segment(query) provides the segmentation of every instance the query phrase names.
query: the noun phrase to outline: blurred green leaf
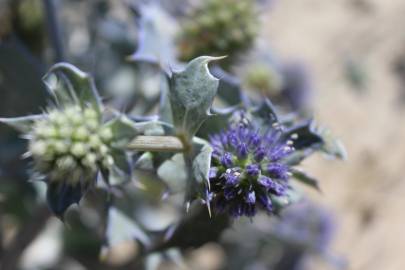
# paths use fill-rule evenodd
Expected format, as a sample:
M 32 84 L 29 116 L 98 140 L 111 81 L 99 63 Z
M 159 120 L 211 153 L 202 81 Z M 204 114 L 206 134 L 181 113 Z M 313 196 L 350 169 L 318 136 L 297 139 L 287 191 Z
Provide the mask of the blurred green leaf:
M 101 99 L 97 91 L 92 77 L 71 64 L 62 62 L 54 65 L 50 68 L 49 72 L 45 75 L 44 80 L 55 100 L 59 105 L 72 104 L 78 104 L 83 108 L 90 105 L 101 115 L 102 105 Z M 51 76 L 55 74 L 56 78 Z
M 222 59 L 213 57 L 203 56 L 190 61 L 184 70 L 180 72 L 174 72 L 170 82 L 170 100 L 172 111 L 174 125 L 178 134 L 185 137 L 189 142 L 205 120 L 209 117 L 211 105 L 216 94 L 219 81 L 211 75 L 208 69 L 208 64 L 210 61 Z

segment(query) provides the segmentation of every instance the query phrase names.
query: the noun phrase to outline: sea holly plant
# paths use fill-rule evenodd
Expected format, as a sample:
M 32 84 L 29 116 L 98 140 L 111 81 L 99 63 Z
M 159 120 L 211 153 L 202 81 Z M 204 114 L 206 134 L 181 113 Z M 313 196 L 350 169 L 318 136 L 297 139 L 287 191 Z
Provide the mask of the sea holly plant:
M 42 114 L 15 118 L 0 118 L 3 122 L 19 129 L 28 141 L 28 152 L 23 156 L 32 160 L 32 178 L 44 181 L 47 185 L 47 202 L 52 212 L 62 218 L 69 206 L 79 202 L 90 188 L 96 191 L 102 189 L 107 192 L 105 245 L 110 247 L 122 241 L 137 239 L 142 248 L 139 254 L 144 256 L 177 248 L 197 247 L 209 241 L 216 241 L 232 221 L 245 216 L 252 218 L 259 212 L 278 216 L 283 209 L 300 198 L 293 179 L 317 188 L 318 182 L 295 166 L 315 151 L 337 150 L 326 146 L 326 142 L 309 121 L 300 124 L 289 118 L 280 117 L 271 102 L 266 99 L 258 105 L 242 101 L 234 107 L 222 111 L 212 108 L 220 84 L 219 79 L 212 75 L 209 69 L 209 62 L 221 61 L 222 57 L 201 56 L 192 60 L 181 70 L 169 71 L 162 66 L 162 87 L 159 117 L 144 121 L 142 116 L 127 115 L 116 111 L 100 98 L 90 75 L 67 63 L 60 63 L 53 66 L 44 78 L 50 97 L 49 105 Z M 177 218 L 166 227 L 154 230 L 141 221 L 138 208 L 148 203 L 142 201 L 141 192 L 154 194 L 155 202 L 163 200 L 166 205 L 172 202 L 170 197 L 180 194 L 183 202 L 172 204 L 176 207 L 180 205 Z M 162 183 L 166 190 L 161 194 L 154 193 L 146 187 Z M 125 197 L 131 202 L 124 208 L 122 202 Z M 147 176 L 140 180 L 142 172 Z

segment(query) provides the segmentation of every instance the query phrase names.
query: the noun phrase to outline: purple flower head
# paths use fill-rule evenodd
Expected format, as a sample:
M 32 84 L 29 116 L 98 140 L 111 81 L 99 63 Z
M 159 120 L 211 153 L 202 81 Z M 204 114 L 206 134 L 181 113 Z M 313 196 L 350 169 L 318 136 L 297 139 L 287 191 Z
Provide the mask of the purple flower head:
M 286 140 L 281 130 L 275 126 L 263 132 L 255 128 L 248 124 L 240 122 L 236 127 L 232 127 L 222 132 L 211 137 L 211 144 L 213 148 L 212 161 L 212 169 L 210 173 L 210 191 L 213 195 L 212 200 L 212 204 L 215 210 L 221 212 L 225 212 L 234 217 L 246 216 L 253 217 L 260 208 L 270 214 L 274 212 L 272 201 L 278 197 L 286 196 L 287 191 L 289 187 L 288 179 L 290 175 L 288 166 L 284 160 L 294 151 L 290 141 Z

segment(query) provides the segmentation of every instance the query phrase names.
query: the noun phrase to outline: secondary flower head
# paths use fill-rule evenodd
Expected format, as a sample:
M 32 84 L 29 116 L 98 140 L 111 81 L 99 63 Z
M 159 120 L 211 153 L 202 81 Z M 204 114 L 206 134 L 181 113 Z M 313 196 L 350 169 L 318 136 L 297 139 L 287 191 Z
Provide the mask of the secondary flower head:
M 263 209 L 270 214 L 274 212 L 273 201 L 278 197 L 286 196 L 289 188 L 288 180 L 290 176 L 289 167 L 283 160 L 293 152 L 292 141 L 283 139 L 282 132 L 278 125 L 275 125 L 269 129 L 263 132 L 254 128 L 249 124 L 238 123 L 238 125 L 211 137 L 210 141 L 213 148 L 212 159 L 212 164 L 210 172 L 210 193 L 213 203 L 215 209 L 221 212 L 227 211 L 230 215 L 235 217 L 244 216 L 254 216 L 258 209 Z
M 75 185 L 81 182 L 84 184 L 91 179 L 93 179 L 98 169 L 110 169 L 114 164 L 114 160 L 111 154 L 111 146 L 113 135 L 111 128 L 102 124 L 99 114 L 94 109 L 90 107 L 83 109 L 79 106 L 75 105 L 71 105 L 61 109 L 52 109 L 41 119 L 34 122 L 31 132 L 28 134 L 29 142 L 29 154 L 32 155 L 35 169 L 40 173 L 47 176 L 48 180 L 52 182 L 59 182 L 64 181 L 70 185 Z
M 184 23 L 184 27 L 179 41 L 181 57 L 182 60 L 189 60 L 200 55 L 229 56 L 227 61 L 235 60 L 239 54 L 250 48 L 257 33 L 258 21 L 257 13 L 255 10 L 255 2 L 251 0 L 208 0 L 201 1 L 201 5 L 193 9 Z

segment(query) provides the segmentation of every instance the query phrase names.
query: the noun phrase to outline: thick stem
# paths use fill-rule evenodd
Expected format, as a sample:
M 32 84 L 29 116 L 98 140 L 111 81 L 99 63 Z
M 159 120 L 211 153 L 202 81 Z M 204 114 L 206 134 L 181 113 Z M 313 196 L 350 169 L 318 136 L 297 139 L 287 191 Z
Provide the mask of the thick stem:
M 127 147 L 128 150 L 140 151 L 163 152 L 183 152 L 185 148 L 182 142 L 178 137 L 172 136 L 137 136 L 134 140 L 129 143 Z

